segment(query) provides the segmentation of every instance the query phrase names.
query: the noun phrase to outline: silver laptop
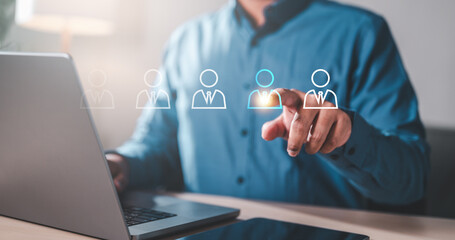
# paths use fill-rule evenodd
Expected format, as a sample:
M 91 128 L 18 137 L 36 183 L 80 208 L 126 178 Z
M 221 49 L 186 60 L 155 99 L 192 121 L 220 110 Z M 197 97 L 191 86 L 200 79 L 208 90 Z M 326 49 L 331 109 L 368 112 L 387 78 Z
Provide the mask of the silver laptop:
M 71 58 L 65 54 L 33 54 L 0 52 L 0 215 L 11 217 L 103 239 L 139 239 L 162 236 L 206 224 L 237 217 L 239 210 L 185 201 L 170 197 L 153 195 L 148 193 L 133 193 L 125 195 L 125 203 L 120 201 L 112 181 L 110 172 L 98 137 L 89 112 L 81 107 L 82 90 Z

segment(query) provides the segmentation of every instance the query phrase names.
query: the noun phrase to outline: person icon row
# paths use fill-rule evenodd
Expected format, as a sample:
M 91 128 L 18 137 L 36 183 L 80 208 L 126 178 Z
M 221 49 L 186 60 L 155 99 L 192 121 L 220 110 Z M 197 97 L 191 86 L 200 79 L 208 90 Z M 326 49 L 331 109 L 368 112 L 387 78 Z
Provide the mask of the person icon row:
M 83 92 L 80 103 L 80 109 L 115 109 L 114 98 L 113 94 L 108 90 L 104 88 L 107 83 L 107 75 L 104 71 L 99 69 L 95 69 L 90 72 L 88 76 L 88 81 L 90 85 L 90 88 Z M 86 102 L 83 100 L 86 99 Z
M 136 109 L 171 109 L 169 94 L 159 86 L 163 83 L 163 76 L 157 69 L 149 69 L 144 75 L 144 83 L 150 89 L 144 89 L 139 92 L 136 97 Z M 80 104 L 80 109 L 114 109 L 115 107 L 113 94 L 108 90 L 104 89 L 107 82 L 107 74 L 98 68 L 90 72 L 88 77 L 90 88 L 84 91 Z M 199 80 L 201 84 L 206 89 L 199 89 L 193 95 L 191 105 L 191 109 L 226 109 L 226 98 L 223 92 L 218 89 L 212 90 L 218 82 L 219 78 L 217 73 L 212 69 L 206 69 L 199 75 Z M 248 103 L 248 109 L 282 109 L 282 103 L 281 96 L 275 89 L 269 89 L 274 82 L 275 78 L 273 73 L 268 69 L 260 69 L 255 76 L 256 83 L 260 87 L 249 94 Z M 311 89 L 305 95 L 303 105 L 303 109 L 338 109 L 338 102 L 336 94 L 333 90 L 328 89 L 324 92 L 321 90 Z M 318 69 L 313 72 L 311 78 L 312 84 L 319 89 L 325 88 L 330 82 L 330 75 L 325 69 Z M 324 73 L 327 79 L 324 84 L 317 84 L 315 80 L 315 75 L 319 73 Z M 328 107 L 324 104 L 327 99 L 332 100 L 334 105 Z M 309 98 L 314 98 L 316 105 L 309 105 Z M 271 98 L 275 98 L 277 102 L 272 107 Z M 153 73 L 157 75 L 153 79 Z
M 255 78 L 256 82 L 261 89 L 257 89 L 251 92 L 248 99 L 248 109 L 282 109 L 281 95 L 274 89 L 270 90 L 268 88 L 273 84 L 275 79 L 273 74 L 270 70 L 266 69 L 262 69 L 258 71 Z M 274 106 L 271 106 L 271 97 L 277 97 L 278 105 Z M 261 81 L 259 80 L 261 77 Z

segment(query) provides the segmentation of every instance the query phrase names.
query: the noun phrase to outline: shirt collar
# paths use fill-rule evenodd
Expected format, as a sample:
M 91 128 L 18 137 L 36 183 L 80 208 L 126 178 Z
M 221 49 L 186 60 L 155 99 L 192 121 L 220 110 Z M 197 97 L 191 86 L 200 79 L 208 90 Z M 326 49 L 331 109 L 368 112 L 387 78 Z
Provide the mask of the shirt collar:
M 255 34 L 251 41 L 251 44 L 254 45 L 262 38 L 278 30 L 287 22 L 306 9 L 313 0 L 279 0 L 266 8 L 265 8 L 264 12 L 265 16 L 265 24 L 256 30 Z M 236 18 L 238 23 L 241 24 L 242 18 L 246 18 L 251 22 L 251 18 L 248 14 L 236 0 L 232 0 L 235 5 L 234 9 Z

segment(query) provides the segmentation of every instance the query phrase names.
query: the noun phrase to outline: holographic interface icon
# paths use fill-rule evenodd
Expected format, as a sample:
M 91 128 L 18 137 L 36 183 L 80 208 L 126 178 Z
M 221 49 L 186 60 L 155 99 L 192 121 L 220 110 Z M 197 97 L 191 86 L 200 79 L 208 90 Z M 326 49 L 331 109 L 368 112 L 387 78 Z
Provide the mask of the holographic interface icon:
M 85 91 L 84 92 L 80 102 L 80 109 L 115 109 L 114 101 L 114 97 L 112 93 L 108 90 L 104 89 L 107 82 L 107 74 L 103 71 L 99 69 L 95 69 L 90 72 L 88 77 L 90 88 Z M 87 103 L 84 102 L 84 98 L 86 99 Z
M 211 90 L 207 90 L 199 89 L 194 94 L 192 100 L 192 109 L 226 109 L 226 99 L 224 93 L 216 88 L 213 92 Z M 210 69 L 206 69 L 200 73 L 200 82 L 205 88 L 209 89 L 215 86 L 218 82 L 218 74 L 214 70 Z M 207 79 L 203 80 L 204 76 L 207 78 L 211 74 L 214 78 L 212 85 L 205 82 Z
M 140 91 L 137 95 L 136 102 L 136 109 L 170 109 L 170 98 L 168 93 L 160 88 L 160 86 L 163 81 L 162 74 L 158 70 L 154 69 L 149 69 L 144 75 L 144 79 L 145 85 L 149 87 L 149 89 L 144 89 Z M 154 80 L 150 77 L 152 73 L 156 73 L 156 77 Z
M 337 97 L 334 91 L 327 89 L 324 94 L 322 90 L 319 90 L 316 94 L 316 90 L 312 89 L 306 93 L 304 100 L 303 108 L 306 109 L 338 109 L 338 104 Z M 311 77 L 311 80 L 314 86 L 321 89 L 325 87 L 329 84 L 330 80 L 330 76 L 328 72 L 326 70 L 322 69 L 317 69 L 319 70 L 314 71 Z M 314 80 L 314 75 L 319 72 L 323 72 L 327 76 L 327 80 L 325 84 L 321 85 L 317 84 Z M 326 101 L 327 97 L 330 97 L 334 99 L 334 105 L 336 106 L 324 106 L 324 102 Z M 311 98 L 309 97 L 314 97 L 316 100 L 317 106 L 308 106 L 307 99 L 307 98 Z
M 261 69 L 263 70 L 258 71 L 256 75 L 256 83 L 263 89 L 257 89 L 251 92 L 249 96 L 248 103 L 248 109 L 282 109 L 282 105 L 281 96 L 276 90 L 267 89 L 272 85 L 274 81 L 274 75 L 270 70 L 266 69 Z M 264 84 L 259 81 L 259 77 L 263 75 L 267 75 L 271 77 L 268 84 Z M 270 103 L 271 97 L 275 95 L 279 103 L 275 106 L 271 106 Z

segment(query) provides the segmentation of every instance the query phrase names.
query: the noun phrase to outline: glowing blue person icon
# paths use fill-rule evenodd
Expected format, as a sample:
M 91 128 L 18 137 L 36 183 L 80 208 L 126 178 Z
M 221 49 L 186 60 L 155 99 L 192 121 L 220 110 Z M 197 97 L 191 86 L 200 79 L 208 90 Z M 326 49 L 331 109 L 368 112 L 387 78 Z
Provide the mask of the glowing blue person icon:
M 261 69 L 263 70 L 258 71 L 256 75 L 256 82 L 262 89 L 257 89 L 251 92 L 249 96 L 248 103 L 248 109 L 282 109 L 282 105 L 281 96 L 276 90 L 271 90 L 267 89 L 273 84 L 274 80 L 274 75 L 270 70 L 266 69 Z M 270 75 L 270 80 L 268 84 L 263 84 L 258 80 L 259 76 L 266 74 Z M 279 102 L 277 105 L 273 106 L 270 105 L 270 100 L 273 95 L 276 95 L 277 99 Z
M 194 94 L 192 100 L 192 109 L 226 109 L 226 101 L 225 96 L 223 92 L 217 89 L 216 88 L 213 92 L 209 90 L 205 91 L 202 89 L 198 89 Z M 214 70 L 210 69 L 205 69 L 207 70 L 202 71 L 200 75 L 200 82 L 205 88 L 209 89 L 215 86 L 218 82 L 218 74 Z M 211 72 L 214 76 L 214 82 L 211 84 L 204 83 L 203 76 Z

